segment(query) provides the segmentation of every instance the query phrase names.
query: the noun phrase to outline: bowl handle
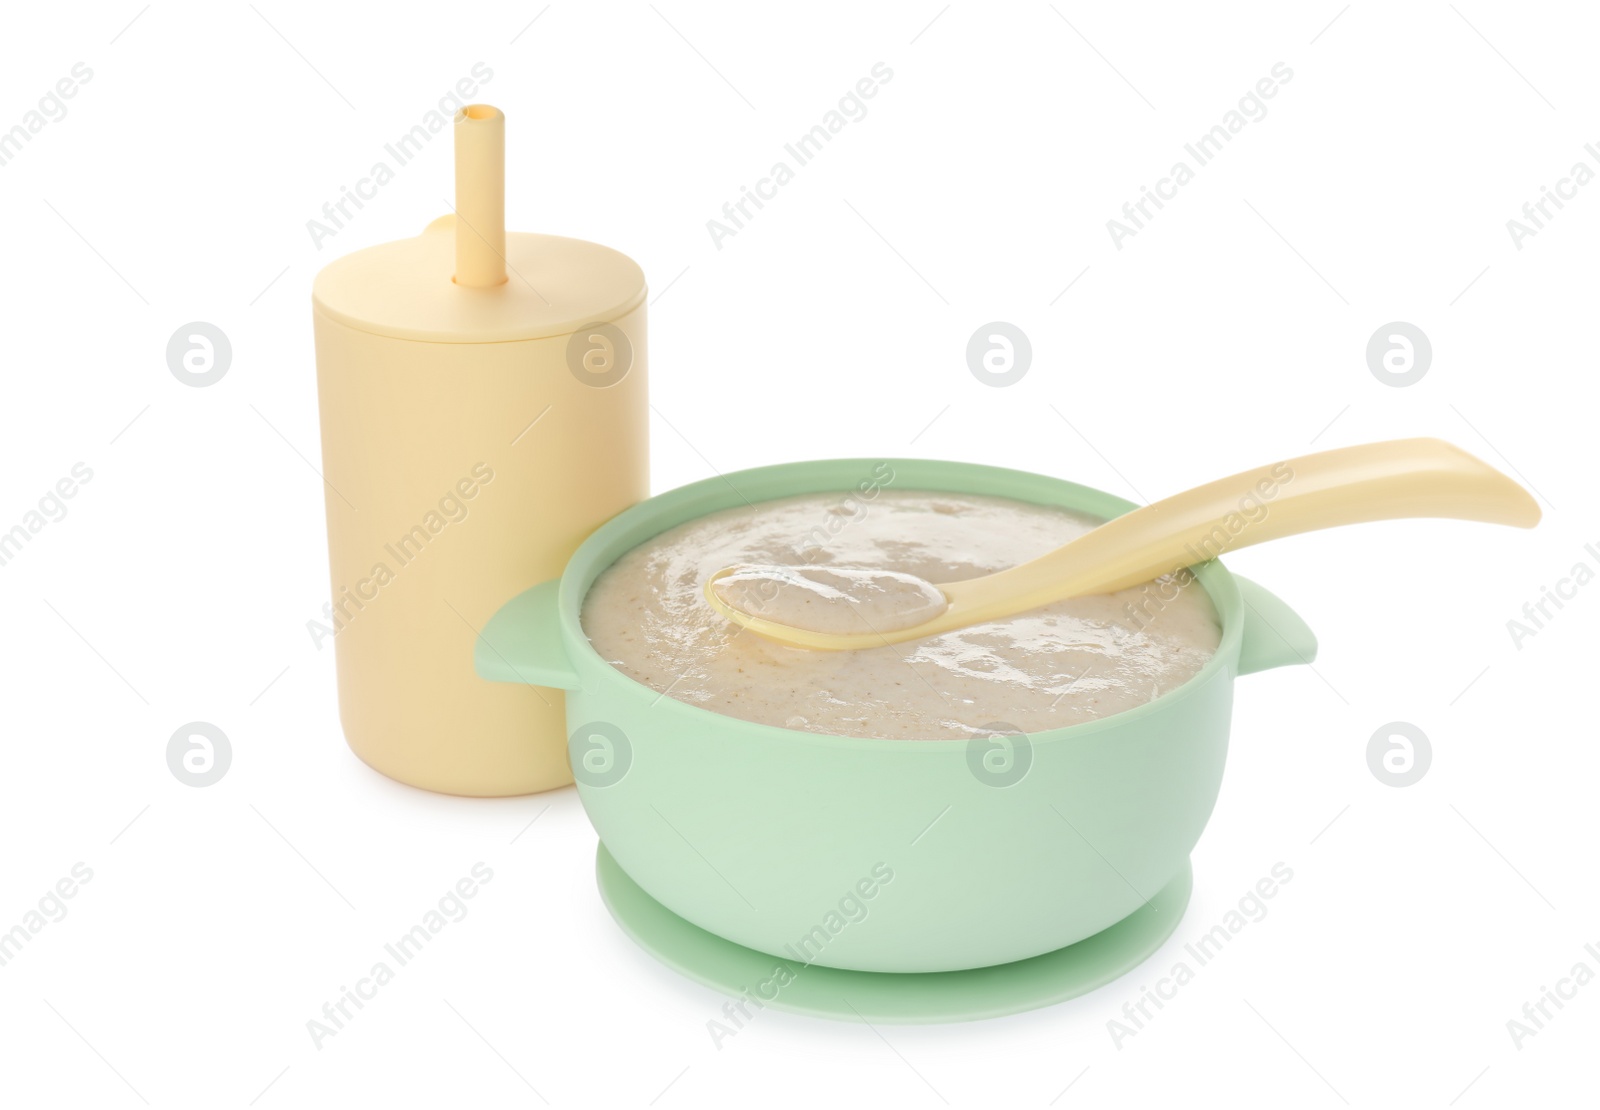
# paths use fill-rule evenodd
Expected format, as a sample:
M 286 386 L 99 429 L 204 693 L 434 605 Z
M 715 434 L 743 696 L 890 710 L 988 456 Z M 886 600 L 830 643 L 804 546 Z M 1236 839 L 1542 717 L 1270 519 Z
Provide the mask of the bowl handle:
M 1234 574 L 1242 599 L 1244 619 L 1237 673 L 1242 675 L 1293 664 L 1310 664 L 1317 655 L 1317 639 L 1302 618 L 1280 599 L 1251 580 Z
M 578 689 L 578 677 L 568 658 L 561 636 L 557 605 L 560 580 L 556 579 L 542 583 L 518 595 L 505 604 L 491 617 L 476 640 L 474 651 L 474 669 L 480 677 L 492 681 L 533 685 L 569 690 Z

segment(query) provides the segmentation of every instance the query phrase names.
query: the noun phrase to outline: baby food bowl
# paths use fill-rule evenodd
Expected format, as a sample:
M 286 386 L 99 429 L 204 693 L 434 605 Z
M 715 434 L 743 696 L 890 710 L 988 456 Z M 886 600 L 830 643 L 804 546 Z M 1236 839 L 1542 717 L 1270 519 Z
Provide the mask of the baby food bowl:
M 1090 991 L 1140 964 L 1174 931 L 1190 897 L 1189 856 L 1215 804 L 1225 763 L 1234 676 L 1313 659 L 1316 641 L 1301 619 L 1273 595 L 1213 562 L 1196 569 L 1224 628 L 1216 655 L 1186 684 L 1145 705 L 1099 720 L 1032 734 L 938 741 L 875 740 L 816 734 L 750 723 L 674 700 L 619 673 L 594 650 L 580 629 L 580 603 L 599 574 L 626 551 L 671 527 L 714 511 L 786 496 L 835 491 L 866 504 L 889 467 L 892 487 L 1008 497 L 1109 518 L 1135 506 L 1109 494 L 1043 475 L 961 463 L 920 460 L 830 460 L 758 468 L 700 482 L 648 499 L 613 518 L 580 545 L 561 577 L 516 596 L 491 619 L 476 643 L 475 665 L 482 677 L 565 690 L 570 757 L 581 800 L 600 837 L 597 870 L 602 896 L 622 928 L 647 950 L 693 979 L 765 1006 L 849 1019 L 917 1022 L 960 1020 L 1026 1010 Z

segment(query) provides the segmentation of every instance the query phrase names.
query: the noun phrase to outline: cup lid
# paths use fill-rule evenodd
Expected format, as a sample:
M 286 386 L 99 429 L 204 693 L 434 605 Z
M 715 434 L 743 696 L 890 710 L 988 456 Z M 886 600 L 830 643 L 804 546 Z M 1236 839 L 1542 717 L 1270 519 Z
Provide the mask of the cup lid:
M 492 105 L 476 104 L 461 108 L 454 120 L 456 202 L 453 213 L 432 222 L 420 236 L 363 249 L 332 262 L 317 275 L 312 292 L 316 310 L 355 329 L 399 338 L 444 343 L 494 343 L 568 335 L 589 324 L 609 323 L 633 310 L 645 298 L 645 277 L 637 264 L 617 251 L 581 240 L 505 232 L 505 115 Z
M 315 309 L 357 330 L 411 340 L 458 343 L 506 342 L 567 335 L 588 324 L 613 321 L 633 310 L 645 299 L 646 287 L 643 271 L 631 258 L 608 247 L 582 240 L 528 233 L 504 234 L 506 281 L 486 288 L 464 285 L 455 280 L 457 215 L 448 215 L 434 221 L 421 235 L 356 251 L 329 264 L 318 274 L 313 287 Z

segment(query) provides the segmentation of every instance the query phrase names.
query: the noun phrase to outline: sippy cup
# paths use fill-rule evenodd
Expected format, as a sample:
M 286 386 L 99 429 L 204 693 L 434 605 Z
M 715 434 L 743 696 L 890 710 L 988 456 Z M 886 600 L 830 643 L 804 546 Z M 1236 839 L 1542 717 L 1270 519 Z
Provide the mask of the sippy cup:
M 525 795 L 570 783 L 561 691 L 486 681 L 473 672 L 473 648 L 479 632 L 504 599 L 558 575 L 578 544 L 600 523 L 648 495 L 645 286 L 642 269 L 626 256 L 596 243 L 504 230 L 504 116 L 497 108 L 473 104 L 455 116 L 456 208 L 418 236 L 357 251 L 328 265 L 315 279 L 313 305 L 340 713 L 346 739 L 359 758 L 391 778 L 433 791 L 473 796 Z

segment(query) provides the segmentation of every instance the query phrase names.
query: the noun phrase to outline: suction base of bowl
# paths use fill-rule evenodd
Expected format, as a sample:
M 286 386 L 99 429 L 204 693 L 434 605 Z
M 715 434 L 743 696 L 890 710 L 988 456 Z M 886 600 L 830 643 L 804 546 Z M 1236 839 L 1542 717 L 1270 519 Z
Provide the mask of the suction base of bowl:
M 623 931 L 658 960 L 689 978 L 721 992 L 750 999 L 751 1005 L 841 1020 L 911 1024 L 976 1020 L 1035 1009 L 1085 994 L 1127 973 L 1153 954 L 1175 930 L 1190 900 L 1193 874 L 1187 861 L 1178 875 L 1138 911 L 1100 933 L 1065 948 L 1013 963 L 976 969 L 930 973 L 862 972 L 798 964 L 721 939 L 672 913 L 642 890 L 600 845 L 595 869 L 602 898 Z M 777 967 L 786 967 L 793 978 L 770 999 L 757 989 L 772 980 Z

